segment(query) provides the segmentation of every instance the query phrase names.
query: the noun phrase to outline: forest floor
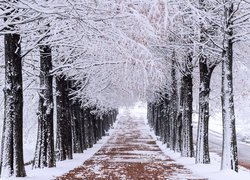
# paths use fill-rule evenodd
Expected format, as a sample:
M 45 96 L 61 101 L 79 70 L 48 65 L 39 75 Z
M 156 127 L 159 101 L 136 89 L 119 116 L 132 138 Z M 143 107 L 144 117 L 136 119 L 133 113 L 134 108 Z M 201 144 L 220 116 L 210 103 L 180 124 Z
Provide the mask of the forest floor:
M 156 140 L 150 135 L 150 131 L 143 118 L 132 118 L 129 113 L 125 113 L 122 118 L 120 118 L 109 140 L 104 144 L 100 150 L 96 153 L 81 166 L 76 168 L 61 176 L 56 178 L 58 180 L 82 179 L 93 180 L 124 180 L 156 180 L 160 179 L 179 180 L 183 179 L 188 180 L 197 179 L 207 179 L 194 174 L 190 170 L 179 164 L 169 157 L 165 155 L 156 143 Z

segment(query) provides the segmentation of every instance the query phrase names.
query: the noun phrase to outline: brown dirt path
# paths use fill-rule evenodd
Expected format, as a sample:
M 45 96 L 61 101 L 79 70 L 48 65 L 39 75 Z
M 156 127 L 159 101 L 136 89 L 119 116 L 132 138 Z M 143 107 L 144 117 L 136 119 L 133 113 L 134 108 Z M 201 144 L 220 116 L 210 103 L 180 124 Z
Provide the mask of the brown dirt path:
M 73 179 L 96 180 L 167 180 L 180 180 L 203 179 L 192 174 L 189 170 L 178 164 L 163 153 L 156 144 L 142 118 L 132 118 L 128 115 L 120 118 L 114 132 L 109 140 L 93 157 L 88 160 L 81 166 L 72 170 L 66 174 L 56 179 L 59 180 L 69 180 Z

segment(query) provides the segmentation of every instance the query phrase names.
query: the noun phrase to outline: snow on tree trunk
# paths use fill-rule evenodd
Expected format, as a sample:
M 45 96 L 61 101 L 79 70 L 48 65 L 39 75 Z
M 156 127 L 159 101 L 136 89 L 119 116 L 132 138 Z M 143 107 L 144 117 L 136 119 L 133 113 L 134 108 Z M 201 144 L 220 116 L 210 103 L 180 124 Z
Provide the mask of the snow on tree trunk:
M 156 108 L 157 104 L 154 102 L 152 107 L 153 109 L 153 114 L 152 125 L 152 129 L 153 129 L 155 134 L 156 134 L 156 130 L 157 116 L 157 112 Z
M 97 127 L 97 140 L 100 140 L 102 136 L 102 119 L 101 121 L 100 117 L 98 117 L 96 122 L 97 124 L 96 123 Z
M 103 131 L 104 136 L 107 130 L 107 116 L 105 113 L 102 117 L 103 121 L 102 126 L 103 124 L 103 129 L 102 127 Z M 87 141 L 86 140 L 86 142 L 87 142 Z
M 154 104 L 152 101 L 151 103 L 147 103 L 147 117 L 149 125 L 151 129 L 154 129 L 154 111 L 155 107 L 154 109 Z
M 86 122 L 85 126 L 86 134 L 86 139 L 88 146 L 89 147 L 91 147 L 89 148 L 93 147 L 94 141 L 94 132 L 93 121 L 91 117 L 91 110 L 90 108 L 86 108 L 85 110 L 84 117 L 84 121 Z M 108 119 L 107 119 L 108 121 L 107 123 L 106 132 L 109 128 L 109 120 L 110 116 L 108 114 Z
M 5 127 L 6 119 L 6 115 L 5 111 L 6 113 L 6 108 L 4 108 L 4 119 L 2 133 L 1 147 L 0 156 L 0 178 L 1 176 L 2 165 L 3 159 L 3 150 L 5 139 Z M 4 100 L 4 107 L 6 107 L 6 97 Z
M 159 105 L 160 104 L 156 103 L 155 108 L 155 113 L 156 111 L 155 118 L 155 135 L 158 136 L 160 135 L 159 131 L 159 127 L 160 121 L 159 123 L 160 119 L 160 112 Z
M 233 32 L 232 25 L 233 25 L 232 21 L 234 10 L 233 1 L 228 1 L 224 6 L 225 25 L 224 48 L 222 62 L 222 86 L 221 91 L 222 109 L 223 131 L 223 138 L 222 155 L 221 168 L 222 170 L 227 169 L 231 169 L 237 172 L 238 170 L 238 164 L 237 145 L 235 125 L 235 114 L 234 110 L 233 89 L 233 75 L 232 71 L 233 63 L 233 44 L 232 40 Z
M 74 106 L 72 103 L 71 107 L 72 106 L 71 110 L 73 114 L 74 117 L 72 119 L 72 124 L 73 130 L 72 128 L 73 134 L 73 145 L 74 153 L 81 153 L 87 148 L 86 146 L 85 137 L 84 120 L 84 114 L 82 109 L 81 108 L 79 103 L 77 102 L 75 102 Z
M 192 82 L 192 75 L 193 74 L 189 73 L 184 76 L 183 77 L 184 85 L 183 89 L 184 93 L 182 94 L 185 95 L 181 98 L 183 98 L 182 102 L 183 101 L 182 119 L 182 126 L 181 133 L 182 141 L 181 145 L 182 145 L 181 151 L 181 155 L 185 157 L 193 157 L 194 152 L 193 151 L 193 141 L 192 122 L 192 110 L 193 112 L 192 105 L 193 98 L 192 93 L 193 95 L 192 90 L 193 85 Z
M 72 149 L 72 139 L 71 124 L 71 120 L 68 115 L 69 111 L 68 99 L 69 99 L 67 91 L 67 81 L 65 80 L 65 76 L 60 76 L 56 77 L 56 99 L 57 121 L 56 148 L 57 153 L 56 156 L 58 160 L 63 161 L 61 160 L 71 159 L 73 158 Z
M 86 125 L 85 125 L 86 123 L 84 119 L 85 113 L 84 115 L 84 111 L 82 107 L 80 107 L 80 112 L 81 128 L 81 139 L 82 143 L 81 141 L 83 148 L 82 146 L 83 150 L 88 148 L 88 145 L 86 135 Z M 102 123 L 102 127 L 103 129 L 103 125 Z M 105 133 L 102 134 L 105 135 Z M 104 132 L 104 129 L 103 130 Z
M 97 133 L 96 120 L 96 116 L 92 114 L 90 114 L 90 117 L 92 121 L 93 131 L 92 135 L 93 133 L 93 143 L 96 144 L 97 140 Z M 113 116 L 111 114 L 111 125 L 113 121 Z
M 33 166 L 35 168 L 51 167 L 55 167 L 56 163 L 55 162 L 54 143 L 53 124 L 53 103 L 52 80 L 52 76 L 49 72 L 52 70 L 52 66 L 51 49 L 48 45 L 41 45 L 40 48 L 40 89 L 39 96 L 38 119 L 38 130 L 37 141 Z
M 208 66 L 206 57 L 200 57 L 199 62 L 200 79 L 199 96 L 199 114 L 197 134 L 196 156 L 196 163 L 199 163 L 206 164 L 210 163 L 209 148 L 209 141 L 208 137 L 209 133 L 208 131 L 209 121 L 209 103 L 210 85 L 211 75 L 213 70 L 215 66 L 210 67 Z
M 177 120 L 177 116 L 178 98 L 177 82 L 176 73 L 176 67 L 174 58 L 173 57 L 172 61 L 171 72 L 171 79 L 172 81 L 170 93 L 170 144 L 169 142 L 170 148 L 171 150 L 175 150 L 176 140 L 176 134 Z M 174 57 L 174 54 L 173 56 Z
M 159 110 L 160 112 L 159 115 L 160 113 L 159 122 L 160 120 L 159 125 L 159 131 L 160 139 L 163 143 L 165 141 L 164 136 L 165 127 L 164 126 L 164 113 L 163 115 L 164 111 L 164 103 L 162 99 L 159 105 Z
M 169 143 L 170 133 L 169 135 L 170 131 L 169 133 L 170 126 L 169 117 L 169 110 L 170 106 L 169 95 L 166 93 L 165 95 L 163 111 L 164 111 L 163 116 L 164 114 L 164 120 L 163 118 L 164 124 L 164 143 L 165 143 L 167 147 L 169 147 Z
M 179 152 L 181 152 L 182 142 L 181 131 L 182 133 L 182 113 L 179 113 L 177 110 L 176 125 L 175 130 L 174 135 L 175 133 L 175 146 L 174 151 Z M 176 107 L 179 108 L 179 106 Z
M 79 100 L 74 98 L 75 97 L 70 96 L 69 90 L 74 91 L 78 90 L 77 89 L 74 85 L 75 82 L 72 80 L 67 80 L 67 102 L 67 108 L 68 114 L 67 118 L 70 120 L 68 121 L 72 124 L 68 124 L 68 128 L 70 128 L 71 126 L 70 132 L 67 133 L 71 134 L 66 136 L 68 136 L 67 140 L 68 146 L 68 151 L 72 151 L 72 147 L 69 146 L 73 146 L 73 152 L 75 153 L 81 153 L 87 148 L 85 138 L 85 132 L 86 130 L 84 128 L 84 112 L 81 106 L 81 104 Z M 72 153 L 72 152 L 70 153 L 71 155 Z
M 199 115 L 197 131 L 197 135 L 196 156 L 196 163 L 199 163 L 206 164 L 210 163 L 209 146 L 209 141 L 208 137 L 209 133 L 208 128 L 209 130 L 209 104 L 210 86 L 210 82 L 212 73 L 216 65 L 216 63 L 212 64 L 213 65 L 210 64 L 212 60 L 207 59 L 207 56 L 203 54 L 202 53 L 199 57 L 199 71 L 200 75 L 199 94 Z M 208 41 L 207 36 L 208 31 L 206 29 L 203 21 L 199 22 L 200 28 L 200 41 L 202 45 Z M 205 12 L 207 11 L 206 6 L 206 1 L 202 0 L 199 0 L 199 5 L 201 10 Z M 200 51 L 203 52 L 203 46 L 200 46 Z
M 21 47 L 21 40 L 20 35 L 16 34 L 7 34 L 4 36 L 5 52 L 5 116 L 3 130 L 2 150 L 1 155 L 1 177 L 3 178 L 12 176 L 21 177 L 27 176 L 26 175 L 24 167 L 23 154 L 23 100 L 22 77 L 22 70 Z

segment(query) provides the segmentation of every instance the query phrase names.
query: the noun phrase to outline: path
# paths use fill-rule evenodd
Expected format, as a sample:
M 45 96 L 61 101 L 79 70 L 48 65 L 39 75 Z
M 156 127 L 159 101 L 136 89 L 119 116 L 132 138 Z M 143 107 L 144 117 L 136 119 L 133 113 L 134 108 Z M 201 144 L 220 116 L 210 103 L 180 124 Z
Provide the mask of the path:
M 197 176 L 193 175 L 189 170 L 178 164 L 163 153 L 156 144 L 142 118 L 131 117 L 129 113 L 125 116 L 121 116 L 119 121 L 113 134 L 108 142 L 91 158 L 85 162 L 82 166 L 77 168 L 62 176 L 57 178 L 59 180 L 81 179 L 92 180 L 157 180 L 159 179 L 180 180 L 202 179 Z

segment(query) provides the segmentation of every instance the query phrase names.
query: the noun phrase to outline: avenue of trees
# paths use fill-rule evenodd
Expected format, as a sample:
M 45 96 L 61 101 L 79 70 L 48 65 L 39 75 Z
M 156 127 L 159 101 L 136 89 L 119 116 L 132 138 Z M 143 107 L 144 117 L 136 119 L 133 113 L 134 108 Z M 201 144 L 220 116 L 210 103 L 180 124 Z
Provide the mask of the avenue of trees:
M 196 163 L 202 163 L 206 164 L 210 163 L 208 131 L 209 127 L 209 106 L 210 83 L 213 72 L 216 67 L 221 67 L 221 99 L 223 130 L 223 135 L 221 169 L 231 169 L 238 172 L 238 161 L 235 122 L 233 75 L 233 63 L 235 60 L 235 43 L 248 39 L 249 30 L 248 27 L 249 22 L 248 1 L 192 1 L 186 0 L 178 2 L 167 1 L 166 7 L 168 8 L 169 18 L 169 36 L 165 46 L 156 46 L 163 53 L 168 53 L 169 73 L 169 77 L 166 83 L 169 85 L 166 91 L 160 93 L 154 92 L 155 101 L 148 100 L 148 118 L 150 126 L 166 145 L 171 149 L 180 153 L 185 157 L 195 157 Z M 195 76 L 193 72 L 194 68 L 198 68 L 199 76 L 199 110 L 198 129 L 196 143 L 196 149 L 194 150 L 193 142 L 192 119 L 193 84 L 192 82 Z
M 82 153 L 85 149 L 93 146 L 114 123 L 120 106 L 130 104 L 139 100 L 146 100 L 148 104 L 148 120 L 150 125 L 170 149 L 179 152 L 186 157 L 196 157 L 196 163 L 210 163 L 208 137 L 210 80 L 215 67 L 221 67 L 221 91 L 223 134 L 223 148 L 221 169 L 230 169 L 238 171 L 237 149 L 233 92 L 233 77 L 234 45 L 248 37 L 248 28 L 249 18 L 248 1 L 236 0 L 225 1 L 183 0 L 179 1 L 165 0 L 146 0 L 142 1 L 130 0 L 111 0 L 105 1 L 93 0 L 0 0 L 0 37 L 0 44 L 1 62 L 5 70 L 4 85 L 4 112 L 0 159 L 0 171 L 1 177 L 26 177 L 23 155 L 23 111 L 28 111 L 23 104 L 24 83 L 28 78 L 31 83 L 38 82 L 37 119 L 37 138 L 33 163 L 33 168 L 55 167 L 57 161 L 73 158 L 73 153 Z M 193 80 L 196 76 L 200 79 L 199 86 L 199 117 L 196 150 L 193 145 L 192 115 L 193 111 Z M 193 73 L 195 69 L 199 70 L 199 75 Z

